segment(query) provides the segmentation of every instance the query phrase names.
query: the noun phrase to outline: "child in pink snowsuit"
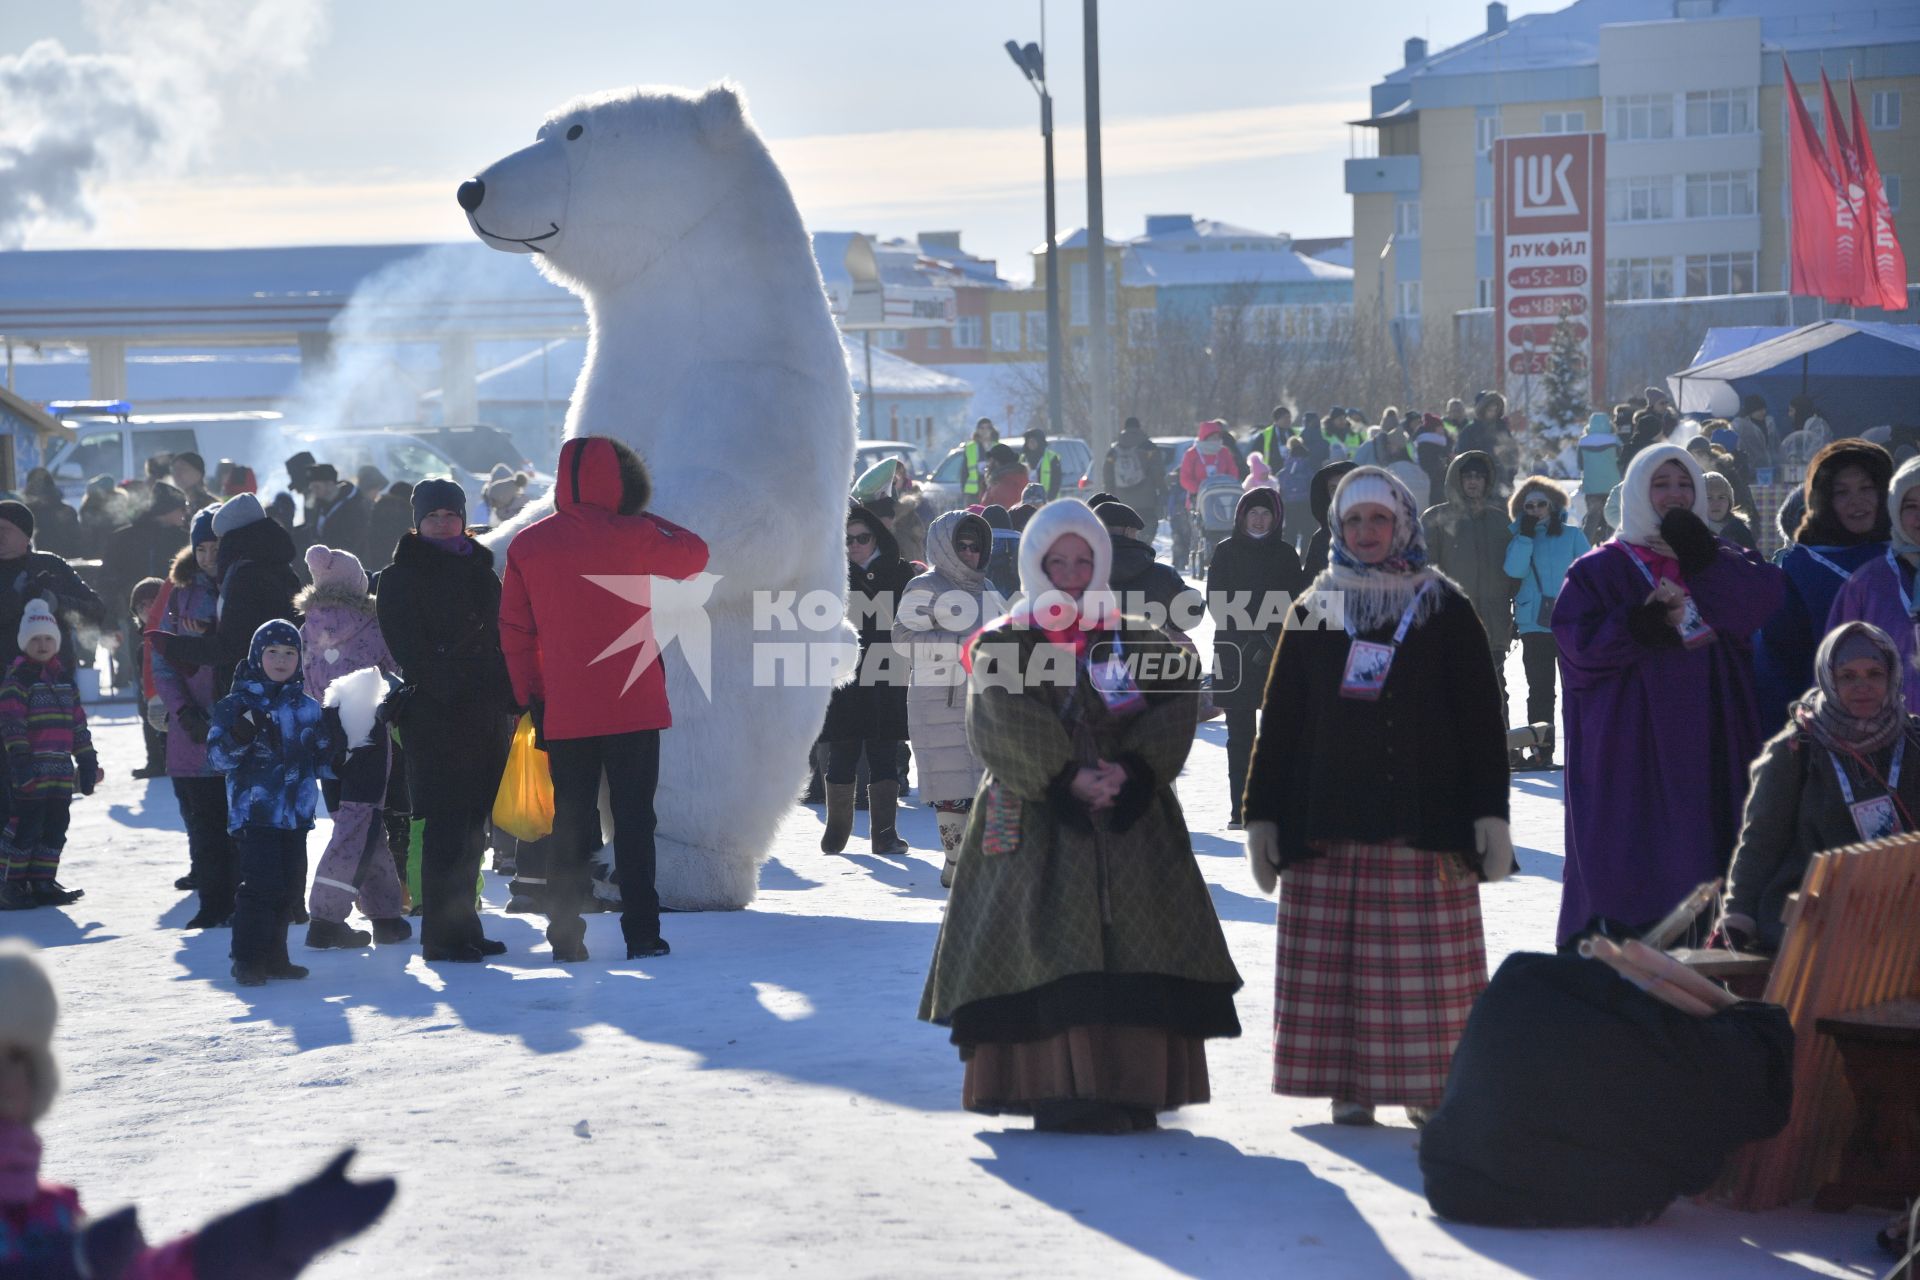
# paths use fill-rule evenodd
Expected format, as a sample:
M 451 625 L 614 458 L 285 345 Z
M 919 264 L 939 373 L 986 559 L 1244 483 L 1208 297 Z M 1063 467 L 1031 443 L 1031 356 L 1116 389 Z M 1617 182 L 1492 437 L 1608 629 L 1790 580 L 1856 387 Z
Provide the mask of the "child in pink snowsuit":
M 303 674 L 307 691 L 340 714 L 349 748 L 344 763 L 336 762 L 337 781 L 323 782 L 323 794 L 336 825 L 316 871 L 308 905 L 310 920 L 306 944 L 311 948 L 353 948 L 405 941 L 412 936 L 396 866 L 388 851 L 386 812 L 396 754 L 382 708 L 388 687 L 383 676 L 397 674 L 397 666 L 382 635 L 366 571 L 352 552 L 315 545 L 304 556 L 314 582 L 294 602 L 302 612 Z M 347 927 L 348 912 L 356 902 L 372 923 L 372 932 Z

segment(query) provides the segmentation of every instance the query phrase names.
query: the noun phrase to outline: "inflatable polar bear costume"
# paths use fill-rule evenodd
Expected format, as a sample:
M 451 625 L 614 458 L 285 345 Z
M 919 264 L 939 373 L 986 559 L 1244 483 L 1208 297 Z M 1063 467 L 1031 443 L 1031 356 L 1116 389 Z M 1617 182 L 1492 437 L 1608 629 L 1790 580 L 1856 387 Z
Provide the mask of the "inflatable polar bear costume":
M 459 199 L 477 236 L 495 249 L 532 254 L 543 274 L 583 297 L 591 326 L 587 354 L 565 426 L 565 436 L 610 435 L 634 447 L 652 472 L 655 511 L 705 538 L 715 581 L 704 607 L 710 638 L 710 694 L 701 688 L 684 651 L 701 633 L 680 629 L 663 606 L 654 627 L 684 636 L 664 654 L 673 728 L 661 737 L 657 886 L 664 905 L 679 909 L 738 909 L 750 902 L 775 829 L 799 793 L 831 690 L 785 675 L 776 688 L 755 681 L 756 642 L 847 644 L 857 638 L 843 623 L 830 632 L 754 632 L 754 599 L 761 593 L 846 597 L 844 522 L 853 459 L 855 404 L 844 355 L 805 228 L 787 186 L 732 86 L 720 83 L 698 94 L 639 87 L 577 98 L 552 112 L 530 146 L 498 161 L 460 188 Z M 546 501 L 488 539 L 502 553 L 516 530 L 552 511 Z M 583 608 L 598 590 L 583 584 Z

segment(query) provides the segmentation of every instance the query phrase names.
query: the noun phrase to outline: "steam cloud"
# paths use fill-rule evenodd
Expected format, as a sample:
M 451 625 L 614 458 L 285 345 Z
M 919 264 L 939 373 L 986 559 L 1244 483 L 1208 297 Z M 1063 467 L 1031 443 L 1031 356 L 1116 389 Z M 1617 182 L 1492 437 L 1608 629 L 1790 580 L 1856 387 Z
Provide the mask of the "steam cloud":
M 84 15 L 102 50 L 98 53 L 71 53 L 55 39 L 39 40 L 20 53 L 0 56 L 0 249 L 19 248 L 40 227 L 57 224 L 93 225 L 92 192 L 105 180 L 179 172 L 207 150 L 227 106 L 265 93 L 278 79 L 301 70 L 325 28 L 325 0 L 85 0 Z

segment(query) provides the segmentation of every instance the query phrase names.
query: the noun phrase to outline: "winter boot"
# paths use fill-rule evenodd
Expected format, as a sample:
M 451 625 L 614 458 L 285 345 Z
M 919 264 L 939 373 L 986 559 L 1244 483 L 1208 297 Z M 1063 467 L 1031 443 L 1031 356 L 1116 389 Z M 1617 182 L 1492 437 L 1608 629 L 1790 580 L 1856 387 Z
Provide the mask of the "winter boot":
M 422 956 L 426 962 L 478 963 L 485 958 L 479 948 L 468 944 L 459 944 L 449 947 L 432 947 L 423 944 Z
M 0 911 L 7 911 L 31 909 L 40 905 L 26 882 L 18 880 L 0 881 Z
M 1375 1122 L 1374 1107 L 1369 1104 L 1335 1099 L 1332 1103 L 1332 1120 L 1336 1125 L 1357 1126 L 1372 1126 Z
M 828 782 L 826 786 L 827 806 L 825 829 L 820 846 L 823 853 L 838 854 L 844 851 L 852 831 L 856 784 L 843 784 Z
M 627 957 L 630 960 L 662 957 L 670 954 L 671 949 L 664 937 L 658 937 L 651 942 L 638 946 L 628 946 Z
M 376 918 L 371 921 L 373 940 L 380 945 L 389 945 L 409 941 L 413 935 L 412 927 L 404 917 Z
M 237 961 L 232 965 L 231 973 L 238 985 L 245 987 L 257 987 L 266 985 L 269 975 L 265 966 L 255 962 Z
M 943 887 L 951 888 L 958 863 L 958 859 L 964 840 L 969 815 L 965 813 L 940 811 L 936 813 L 937 825 L 945 860 L 940 879 Z
M 907 842 L 900 838 L 896 829 L 899 786 L 897 782 L 873 782 L 868 787 L 869 806 L 870 846 L 874 854 L 887 857 L 899 857 L 909 850 Z
M 309 969 L 292 963 L 289 957 L 284 925 L 272 945 L 272 950 L 263 966 L 269 978 L 299 980 L 309 976 Z
M 177 891 L 189 892 L 197 890 L 197 882 L 193 872 L 189 871 L 188 873 L 176 879 L 174 886 Z
M 231 926 L 231 913 L 221 913 L 204 906 L 182 927 L 188 930 L 203 930 Z
M 37 905 L 48 906 L 60 906 L 69 905 L 84 897 L 86 891 L 78 889 L 69 889 L 52 879 L 45 879 L 32 882 L 35 901 Z
M 311 949 L 358 949 L 367 946 L 372 940 L 372 935 L 367 931 L 350 928 L 343 922 L 337 922 L 314 918 L 309 924 L 305 945 Z

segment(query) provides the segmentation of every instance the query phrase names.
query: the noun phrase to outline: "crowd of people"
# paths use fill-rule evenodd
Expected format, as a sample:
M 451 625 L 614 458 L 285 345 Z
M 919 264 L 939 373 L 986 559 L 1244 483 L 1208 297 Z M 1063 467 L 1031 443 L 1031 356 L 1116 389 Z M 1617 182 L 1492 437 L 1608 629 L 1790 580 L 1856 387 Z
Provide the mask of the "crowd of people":
M 1919 729 L 1912 597 L 1920 553 L 1920 461 L 1849 436 L 1811 453 L 1778 556 L 1762 558 L 1739 499 L 1793 451 L 1754 406 L 1734 425 L 1683 423 L 1663 400 L 1591 417 L 1574 479 L 1522 473 L 1498 396 L 1476 404 L 1357 432 L 1352 414 L 1276 413 L 1246 441 L 1209 422 L 1173 473 L 1183 492 L 1234 473 L 1242 492 L 1201 583 L 1156 558 L 1157 494 L 1170 469 L 1133 421 L 1103 463 L 1110 488 L 1075 499 L 1043 432 L 1015 452 L 982 427 L 962 448 L 978 472 L 972 500 L 927 522 L 914 479 L 895 458 L 856 478 L 845 520 L 849 620 L 858 628 L 859 676 L 833 689 L 816 753 L 823 853 L 846 854 L 864 805 L 867 853 L 907 856 L 898 805 L 913 784 L 935 814 L 949 899 L 919 1015 L 947 1029 L 964 1063 L 964 1105 L 1068 1132 L 1131 1132 L 1208 1095 L 1207 1040 L 1238 1035 L 1233 966 L 1175 789 L 1201 722 L 1225 716 L 1229 805 L 1258 888 L 1278 895 L 1273 1088 L 1330 1101 L 1335 1122 L 1367 1125 L 1388 1105 L 1423 1123 L 1443 1102 L 1453 1050 L 1488 980 L 1479 891 L 1514 872 L 1508 778 L 1565 757 L 1565 870 L 1555 947 L 1640 934 L 1705 884 L 1725 879 L 1724 903 L 1693 927 L 1754 951 L 1780 946 L 1788 900 L 1815 851 L 1914 828 L 1920 776 L 1903 768 Z M 412 908 L 428 960 L 473 962 L 505 949 L 483 933 L 475 886 L 512 726 L 525 711 L 552 768 L 556 817 L 539 867 L 516 866 L 516 908 L 545 911 L 554 960 L 583 962 L 604 780 L 627 955 L 666 955 L 653 870 L 653 792 L 670 712 L 658 663 L 631 681 L 594 664 L 616 622 L 577 608 L 570 584 L 590 572 L 692 577 L 707 563 L 699 535 L 652 515 L 645 465 L 618 441 L 591 436 L 563 446 L 555 512 L 521 530 L 497 567 L 452 480 L 427 479 L 406 494 L 408 526 L 380 551 L 363 485 L 303 458 L 307 517 L 289 529 L 249 492 L 201 503 L 204 486 L 154 483 L 144 512 L 109 541 L 161 581 L 140 608 L 162 751 L 187 831 L 199 929 L 230 925 L 237 982 L 301 977 L 286 931 L 304 921 L 311 949 L 406 943 Z M 0 501 L 0 734 L 10 766 L 4 906 L 58 906 L 78 895 L 57 878 L 69 807 L 101 774 L 72 673 L 77 628 L 102 625 L 109 609 L 64 560 L 33 545 L 45 508 Z M 1528 685 L 1518 748 L 1503 675 L 1515 644 Z M 308 892 L 306 837 L 324 802 L 334 830 Z M 1213 648 L 1202 654 L 1189 632 L 1210 616 Z

